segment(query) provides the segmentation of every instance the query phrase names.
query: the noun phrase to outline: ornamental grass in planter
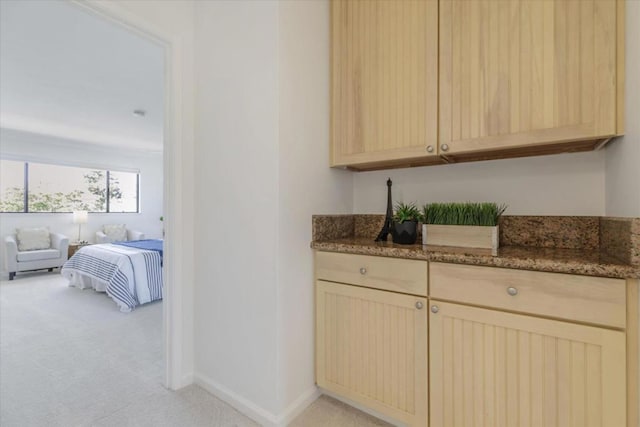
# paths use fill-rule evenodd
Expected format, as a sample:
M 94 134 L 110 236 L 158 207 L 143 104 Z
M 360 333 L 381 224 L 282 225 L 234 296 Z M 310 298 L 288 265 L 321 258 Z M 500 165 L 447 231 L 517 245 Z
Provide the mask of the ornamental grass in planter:
M 395 207 L 392 228 L 391 226 L 392 242 L 399 244 L 415 244 L 417 240 L 417 226 L 421 216 L 420 212 L 415 203 L 406 204 L 404 203 L 397 203 Z
M 493 255 L 497 255 L 497 251 L 499 244 L 499 233 L 498 224 L 500 216 L 505 212 L 507 206 L 489 202 L 481 203 L 468 203 L 431 203 L 423 206 L 421 219 L 423 223 L 422 236 L 424 244 L 433 245 L 491 249 Z

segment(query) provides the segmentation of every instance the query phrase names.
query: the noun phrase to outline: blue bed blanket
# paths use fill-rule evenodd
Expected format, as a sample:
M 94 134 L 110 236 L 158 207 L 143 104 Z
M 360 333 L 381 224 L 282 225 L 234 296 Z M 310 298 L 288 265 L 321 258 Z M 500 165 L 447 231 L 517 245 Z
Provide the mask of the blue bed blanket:
M 114 242 L 114 244 L 148 250 L 158 251 L 162 260 L 163 255 L 163 239 L 144 239 L 146 240 L 141 240 L 118 242 Z

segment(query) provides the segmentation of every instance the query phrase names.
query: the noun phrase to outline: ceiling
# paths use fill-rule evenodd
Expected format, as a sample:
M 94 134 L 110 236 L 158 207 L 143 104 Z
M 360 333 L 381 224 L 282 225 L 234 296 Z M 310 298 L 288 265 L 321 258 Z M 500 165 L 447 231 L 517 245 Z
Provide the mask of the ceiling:
M 0 127 L 69 139 L 97 145 L 123 147 L 147 151 L 162 151 L 163 135 L 163 49 L 158 45 L 117 25 L 93 15 L 79 7 L 60 0 L 40 1 L 1 0 L 0 5 Z M 146 111 L 145 117 L 134 116 L 133 111 L 140 109 Z

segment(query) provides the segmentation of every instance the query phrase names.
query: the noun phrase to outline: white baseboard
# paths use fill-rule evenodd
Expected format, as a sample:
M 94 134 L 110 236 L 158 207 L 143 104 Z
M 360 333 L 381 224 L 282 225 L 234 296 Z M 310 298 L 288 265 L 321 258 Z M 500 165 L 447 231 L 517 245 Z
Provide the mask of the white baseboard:
M 167 389 L 174 391 L 177 391 L 186 387 L 195 383 L 194 382 L 193 374 L 186 374 L 176 381 L 172 383 L 170 381 L 169 383 L 165 382 L 164 385 Z
M 199 373 L 194 373 L 194 382 L 209 392 L 233 407 L 240 412 L 265 427 L 280 427 L 278 424 L 278 417 L 262 408 L 245 398 L 237 394 L 209 378 Z
M 194 383 L 194 377 L 193 373 L 190 373 L 183 375 L 179 382 L 178 387 L 179 388 L 183 388 L 188 386 Z
M 237 394 L 220 384 L 204 375 L 196 373 L 193 377 L 193 382 L 225 402 L 243 414 L 265 427 L 285 427 L 314 401 L 319 397 L 321 393 L 318 388 L 314 386 L 304 393 L 287 407 L 281 414 L 276 415 L 264 409 L 247 399 Z
M 301 413 L 318 398 L 321 394 L 320 390 L 314 385 L 306 392 L 301 395 L 288 406 L 278 418 L 278 425 L 281 427 L 286 427 L 290 423 Z

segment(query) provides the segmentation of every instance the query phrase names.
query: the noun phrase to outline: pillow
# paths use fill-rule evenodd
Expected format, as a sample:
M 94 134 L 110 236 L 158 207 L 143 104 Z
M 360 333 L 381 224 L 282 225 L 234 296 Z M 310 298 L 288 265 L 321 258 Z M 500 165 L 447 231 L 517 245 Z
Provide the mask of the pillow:
M 104 234 L 108 237 L 113 241 L 126 241 L 127 237 L 126 224 L 113 224 L 111 225 L 104 225 L 103 228 Z
M 44 227 L 38 228 L 18 228 L 16 231 L 16 238 L 19 251 L 29 251 L 43 249 L 49 249 L 51 244 L 50 235 L 48 228 Z

